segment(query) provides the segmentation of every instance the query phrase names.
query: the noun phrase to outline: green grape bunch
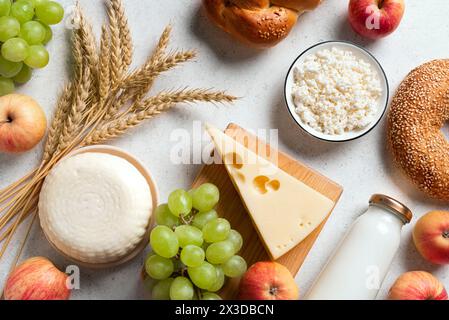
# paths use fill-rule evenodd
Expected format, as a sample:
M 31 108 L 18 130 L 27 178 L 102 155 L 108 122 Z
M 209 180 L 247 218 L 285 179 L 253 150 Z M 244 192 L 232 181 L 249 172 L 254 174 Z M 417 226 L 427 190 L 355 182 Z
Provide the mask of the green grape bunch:
M 45 45 L 53 38 L 53 33 L 50 25 L 54 25 L 60 23 L 64 17 L 64 8 L 57 2 L 49 0 L 0 0 L 0 96 L 6 95 L 12 93 L 15 89 L 15 84 L 23 84 L 29 81 L 32 75 L 32 69 L 37 69 L 44 68 L 49 62 L 50 57 Z
M 247 271 L 247 262 L 237 254 L 243 246 L 243 238 L 239 232 L 232 229 L 228 220 L 219 217 L 217 212 L 214 208 L 218 204 L 220 196 L 219 189 L 211 183 L 205 183 L 197 188 L 188 191 L 180 189 L 173 191 L 168 198 L 168 203 L 160 205 L 155 209 L 155 215 L 157 226 L 152 229 L 150 236 L 150 244 L 152 251 L 145 260 L 145 271 L 150 278 L 156 281 L 152 289 L 152 298 L 156 300 L 222 300 L 217 293 L 226 284 L 226 278 L 239 278 Z

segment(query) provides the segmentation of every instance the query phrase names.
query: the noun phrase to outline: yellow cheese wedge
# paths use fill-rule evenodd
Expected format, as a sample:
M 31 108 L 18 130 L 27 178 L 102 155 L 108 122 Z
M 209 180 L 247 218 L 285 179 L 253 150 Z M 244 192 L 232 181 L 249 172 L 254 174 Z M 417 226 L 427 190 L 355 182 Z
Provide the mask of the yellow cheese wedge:
M 322 223 L 334 206 L 334 202 L 285 172 L 266 159 L 261 157 L 216 128 L 207 124 L 206 129 L 214 141 L 216 149 L 219 153 L 232 180 L 241 197 L 266 248 L 273 259 L 277 259 L 293 248 L 306 238 L 310 233 Z

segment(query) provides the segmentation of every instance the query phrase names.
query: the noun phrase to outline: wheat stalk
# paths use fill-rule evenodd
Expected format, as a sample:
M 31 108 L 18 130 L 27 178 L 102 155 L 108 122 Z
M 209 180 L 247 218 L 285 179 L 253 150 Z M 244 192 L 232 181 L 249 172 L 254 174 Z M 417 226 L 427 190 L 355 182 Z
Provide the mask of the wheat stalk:
M 196 52 L 192 50 L 189 51 L 177 52 L 157 61 L 154 65 L 144 67 L 134 72 L 125 79 L 122 83 L 122 89 L 127 89 L 140 90 L 147 87 L 154 79 L 162 73 L 171 69 L 181 64 L 191 60 L 196 57 Z
M 122 3 L 122 1 L 118 0 L 111 0 L 110 5 L 115 14 L 116 19 L 118 23 L 118 28 L 119 28 L 122 57 L 123 64 L 122 65 L 123 72 L 127 71 L 132 62 L 133 50 L 133 46 L 131 34 L 128 24 L 128 20 L 125 13 Z
M 119 24 L 117 16 L 115 11 L 111 5 L 108 8 L 109 25 L 110 41 L 111 42 L 109 50 L 110 50 L 110 59 L 109 63 L 110 69 L 110 80 L 112 87 L 121 80 L 123 68 L 123 61 L 121 55 L 122 51 L 120 47 L 121 43 L 120 34 Z
M 57 147 L 57 153 L 65 148 L 66 148 L 77 132 L 78 127 L 81 125 L 85 115 L 84 111 L 85 111 L 87 104 L 87 100 L 89 96 L 89 90 L 91 82 L 89 69 L 85 68 L 82 78 L 79 83 L 74 90 L 76 91 L 70 110 L 69 114 L 66 119 L 62 128 L 61 135 L 59 143 Z
M 103 25 L 102 29 L 101 38 L 100 50 L 99 65 L 99 76 L 98 74 L 99 92 L 100 103 L 102 107 L 106 99 L 111 86 L 110 77 L 109 59 L 110 39 L 109 33 L 106 25 Z
M 133 109 L 137 111 L 112 121 L 105 125 L 100 127 L 92 132 L 84 141 L 84 145 L 92 145 L 102 143 L 108 140 L 114 139 L 123 134 L 130 129 L 135 127 L 143 122 L 144 120 L 149 119 L 166 111 L 178 103 L 209 102 L 225 102 L 232 103 L 236 98 L 223 92 L 211 92 L 210 90 L 200 89 L 193 89 L 191 90 L 181 90 L 177 92 L 172 92 L 162 93 L 154 97 L 148 99 L 138 104 L 139 106 Z
M 149 56 L 143 68 L 149 68 L 152 66 L 162 58 L 168 45 L 171 32 L 172 28 L 169 24 L 164 30 L 152 55 Z M 121 94 L 117 101 L 118 105 L 125 105 L 128 101 L 133 100 L 137 101 L 142 99 L 145 94 L 149 91 L 154 81 L 154 78 L 149 80 L 146 88 L 141 88 L 137 90 L 130 90 Z
M 151 97 L 145 100 L 142 105 L 143 109 L 154 106 L 160 104 L 171 103 L 175 104 L 182 103 L 207 102 L 222 103 L 231 103 L 235 101 L 236 97 L 229 95 L 222 91 L 214 91 L 207 89 L 182 89 L 184 90 L 175 91 L 163 92 L 153 97 Z M 142 111 L 142 110 L 136 107 L 136 111 Z
M 79 33 L 78 32 L 74 32 L 72 36 L 72 53 L 74 64 L 75 76 L 75 80 L 73 81 L 79 81 L 83 72 L 84 65 L 83 60 L 83 47 L 81 38 Z
M 90 25 L 78 7 L 79 28 L 74 30 L 72 40 L 72 51 L 75 69 L 74 79 L 62 91 L 57 103 L 54 117 L 48 132 L 41 163 L 39 167 L 21 179 L 0 191 L 0 241 L 4 243 L 0 251 L 0 260 L 5 252 L 17 228 L 26 217 L 37 212 L 38 196 L 45 178 L 53 167 L 73 150 L 83 146 L 101 143 L 117 138 L 129 130 L 181 103 L 207 102 L 212 103 L 233 102 L 236 98 L 223 92 L 201 89 L 188 89 L 162 92 L 152 97 L 145 98 L 158 75 L 194 58 L 197 54 L 193 51 L 184 51 L 172 53 L 166 53 L 172 26 L 167 27 L 162 34 L 155 49 L 143 66 L 127 75 L 127 71 L 132 62 L 132 43 L 131 36 L 121 0 L 109 0 L 108 12 L 109 24 L 102 27 L 99 51 Z
M 93 80 L 95 78 L 97 73 L 98 59 L 97 45 L 93 31 L 92 25 L 88 22 L 81 9 L 79 7 L 79 25 L 75 32 L 79 37 L 81 42 L 83 58 L 85 62 L 84 66 L 89 69 L 90 74 Z
M 144 68 L 148 68 L 152 66 L 163 57 L 168 46 L 171 33 L 172 29 L 171 25 L 168 25 L 164 30 L 160 38 L 153 54 L 148 58 Z
M 67 117 L 68 112 L 70 108 L 72 100 L 72 91 L 73 87 L 71 82 L 65 86 L 59 98 L 56 108 L 56 112 L 54 117 L 50 128 L 48 131 L 47 138 L 44 149 L 43 161 L 44 163 L 48 161 L 56 151 L 58 147 L 58 142 L 64 127 L 64 123 Z

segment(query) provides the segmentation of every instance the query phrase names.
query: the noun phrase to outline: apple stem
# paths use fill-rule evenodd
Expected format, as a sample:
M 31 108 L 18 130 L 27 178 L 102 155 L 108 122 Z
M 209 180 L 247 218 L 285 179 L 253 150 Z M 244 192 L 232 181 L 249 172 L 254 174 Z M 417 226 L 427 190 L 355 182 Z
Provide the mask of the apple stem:
M 444 231 L 442 235 L 444 239 L 445 238 L 448 239 L 449 237 L 449 230 L 445 230 L 447 231 Z
M 278 291 L 278 288 L 276 287 L 271 287 L 269 293 L 274 296 L 276 296 Z
M 383 7 L 384 1 L 385 0 L 379 0 L 378 4 L 378 8 L 381 9 Z

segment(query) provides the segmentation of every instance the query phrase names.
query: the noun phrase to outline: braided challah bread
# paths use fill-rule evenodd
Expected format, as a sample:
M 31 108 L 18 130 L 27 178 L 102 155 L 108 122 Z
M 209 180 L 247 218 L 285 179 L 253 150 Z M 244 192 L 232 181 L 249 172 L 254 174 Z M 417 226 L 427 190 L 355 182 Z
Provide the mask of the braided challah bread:
M 224 30 L 242 41 L 258 47 L 269 47 L 275 45 L 287 36 L 295 24 L 299 15 L 306 11 L 314 9 L 320 4 L 321 0 L 203 0 L 204 6 L 210 18 Z

